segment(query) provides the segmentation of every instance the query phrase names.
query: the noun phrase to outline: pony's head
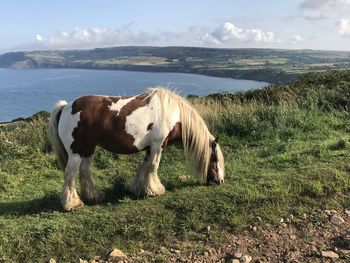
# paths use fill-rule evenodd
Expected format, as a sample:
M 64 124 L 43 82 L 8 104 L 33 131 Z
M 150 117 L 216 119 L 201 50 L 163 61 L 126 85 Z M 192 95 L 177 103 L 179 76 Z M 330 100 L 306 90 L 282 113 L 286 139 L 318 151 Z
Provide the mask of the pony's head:
M 147 98 L 151 99 L 155 96 L 158 98 L 161 108 L 160 112 L 166 113 L 168 112 L 173 113 L 168 109 L 177 109 L 180 111 L 181 137 L 185 153 L 187 153 L 195 171 L 198 175 L 201 183 L 215 184 L 220 184 L 224 182 L 224 160 L 223 155 L 216 139 L 209 131 L 204 121 L 195 109 L 191 106 L 187 100 L 165 89 L 149 89 Z M 162 118 L 168 117 L 173 115 L 162 114 Z
M 210 160 L 208 165 L 207 178 L 207 183 L 210 184 L 220 184 L 224 182 L 224 160 L 220 146 L 219 148 L 217 137 L 215 140 L 208 142 L 210 143 L 211 153 Z

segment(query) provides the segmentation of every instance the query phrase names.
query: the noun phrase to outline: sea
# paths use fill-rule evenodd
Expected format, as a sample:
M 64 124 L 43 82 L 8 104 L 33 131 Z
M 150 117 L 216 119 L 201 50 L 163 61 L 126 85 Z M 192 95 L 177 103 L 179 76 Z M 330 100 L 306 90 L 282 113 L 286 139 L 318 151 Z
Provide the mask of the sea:
M 57 101 L 62 99 L 70 101 L 77 97 L 89 94 L 110 95 L 114 96 L 123 95 L 133 95 L 142 93 L 146 88 L 160 86 L 169 88 L 175 91 L 182 96 L 193 95 L 205 96 L 206 95 L 219 92 L 235 92 L 261 88 L 268 85 L 268 83 L 255 81 L 205 76 L 203 75 L 180 73 L 166 73 L 105 70 L 73 69 L 8 69 L 0 68 L 0 122 L 6 122 L 21 117 L 28 117 L 41 110 L 51 111 Z

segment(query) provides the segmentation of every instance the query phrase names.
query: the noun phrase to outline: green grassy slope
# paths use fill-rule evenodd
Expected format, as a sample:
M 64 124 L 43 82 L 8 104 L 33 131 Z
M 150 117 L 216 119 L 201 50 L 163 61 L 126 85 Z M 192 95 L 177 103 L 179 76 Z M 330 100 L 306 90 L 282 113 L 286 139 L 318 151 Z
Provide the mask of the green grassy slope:
M 143 155 L 114 155 L 99 149 L 96 155 L 93 171 L 97 184 L 107 192 L 107 203 L 100 205 L 85 206 L 82 210 L 70 213 L 62 212 L 59 202 L 59 194 L 63 179 L 62 172 L 57 169 L 54 156 L 47 138 L 47 119 L 38 117 L 17 127 L 3 127 L 0 131 L 0 262 L 44 262 L 53 257 L 63 262 L 76 262 L 79 258 L 90 258 L 96 255 L 104 255 L 113 247 L 120 248 L 130 254 L 142 248 L 152 251 L 164 244 L 174 247 L 181 246 L 180 240 L 204 240 L 203 227 L 210 223 L 213 232 L 211 242 L 221 242 L 226 233 L 238 233 L 256 221 L 256 217 L 260 216 L 263 223 L 277 223 L 279 218 L 292 213 L 296 215 L 318 208 L 333 208 L 350 205 L 350 121 L 348 109 L 350 105 L 350 71 L 338 71 L 314 75 L 303 75 L 301 80 L 285 85 L 273 85 L 266 89 L 233 95 L 216 94 L 205 98 L 190 98 L 205 119 L 213 133 L 219 136 L 226 161 L 226 180 L 224 185 L 211 187 L 198 185 L 188 168 L 181 149 L 177 145 L 166 149 L 161 162 L 159 174 L 168 191 L 164 196 L 134 201 L 126 189 Z M 189 176 L 185 183 L 179 176 Z

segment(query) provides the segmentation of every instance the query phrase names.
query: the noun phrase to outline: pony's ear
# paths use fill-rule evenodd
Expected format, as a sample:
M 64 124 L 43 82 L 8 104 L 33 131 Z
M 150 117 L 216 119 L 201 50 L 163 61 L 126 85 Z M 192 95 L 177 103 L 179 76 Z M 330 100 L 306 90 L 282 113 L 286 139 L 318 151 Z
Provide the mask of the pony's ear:
M 212 147 L 215 148 L 218 142 L 218 136 L 214 138 L 214 141 L 212 141 Z
M 217 143 L 216 139 L 213 141 L 212 141 L 211 145 L 212 149 L 216 149 Z

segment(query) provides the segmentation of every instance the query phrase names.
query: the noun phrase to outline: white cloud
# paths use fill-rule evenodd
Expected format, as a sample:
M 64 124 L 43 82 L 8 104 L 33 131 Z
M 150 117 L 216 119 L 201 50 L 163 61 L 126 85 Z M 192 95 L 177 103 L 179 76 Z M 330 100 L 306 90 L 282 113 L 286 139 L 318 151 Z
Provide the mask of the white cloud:
M 109 33 L 106 28 L 96 28 L 98 27 L 88 28 L 84 29 L 77 26 L 74 30 L 68 33 L 63 31 L 62 32 L 58 32 L 53 36 L 49 37 L 45 37 L 39 34 L 36 35 L 36 39 L 39 45 L 44 48 L 58 48 L 65 49 L 63 48 L 86 47 L 91 47 L 102 42 L 107 38 Z
M 35 36 L 36 41 L 33 45 L 27 46 L 31 49 L 44 49 L 68 49 L 91 48 L 112 46 L 135 45 L 160 45 L 158 46 L 175 45 L 202 46 L 204 45 L 202 38 L 210 29 L 205 27 L 193 26 L 186 31 L 181 32 L 171 31 L 160 31 L 156 33 L 150 33 L 142 31 L 136 31 L 131 30 L 131 25 L 128 25 L 121 28 L 110 30 L 106 28 L 99 28 L 95 27 L 91 28 L 83 28 L 77 27 L 70 32 L 57 32 L 52 36 L 48 37 L 38 34 Z
M 135 31 L 131 30 L 131 24 L 114 30 L 112 30 L 102 27 L 95 27 L 87 28 L 75 27 L 71 32 L 59 31 L 51 36 L 47 36 L 40 34 L 36 34 L 34 43 L 18 47 L 17 50 L 32 50 L 55 49 L 73 49 L 90 48 L 114 46 L 137 45 L 171 46 L 210 46 L 230 48 L 253 47 L 281 47 L 287 43 L 295 43 L 304 40 L 300 35 L 294 34 L 286 35 L 282 37 L 278 37 L 272 32 L 254 28 L 241 28 L 229 22 L 227 22 L 215 28 L 196 26 L 189 27 L 187 31 L 160 31 L 155 33 L 151 33 L 142 31 Z
M 327 19 L 337 17 L 341 14 L 349 11 L 350 9 L 350 0 L 304 0 L 299 6 L 303 13 L 304 18 L 309 19 Z
M 209 44 L 213 44 L 217 45 L 225 43 L 233 43 L 231 44 L 238 43 L 246 42 L 261 43 L 274 43 L 279 42 L 275 37 L 274 32 L 266 32 L 260 29 L 249 28 L 247 29 L 240 28 L 229 22 L 227 22 L 222 25 L 210 33 L 206 33 L 203 37 L 203 41 Z
M 158 36 L 150 34 L 143 32 L 134 33 L 129 29 L 129 25 L 120 29 L 113 31 L 108 30 L 107 28 L 101 27 L 82 28 L 78 27 L 74 28 L 71 32 L 56 32 L 56 34 L 50 37 L 46 37 L 39 34 L 36 35 L 36 44 L 39 48 L 44 49 L 62 49 L 85 48 L 103 47 L 107 46 L 128 45 L 146 44 L 158 38 Z
M 295 34 L 293 35 L 289 38 L 290 43 L 291 42 L 295 42 L 293 43 L 298 42 L 303 40 L 303 39 L 300 35 L 296 34 Z
M 338 33 L 345 36 L 350 36 L 350 20 L 348 19 L 342 19 L 338 20 L 335 24 L 336 28 Z
M 43 37 L 41 35 L 37 34 L 36 36 L 36 40 L 40 42 L 44 41 L 43 40 Z
M 205 34 L 202 38 L 202 39 L 204 43 L 204 44 L 213 45 L 220 45 L 221 43 L 218 39 L 211 34 L 209 33 L 205 33 Z

